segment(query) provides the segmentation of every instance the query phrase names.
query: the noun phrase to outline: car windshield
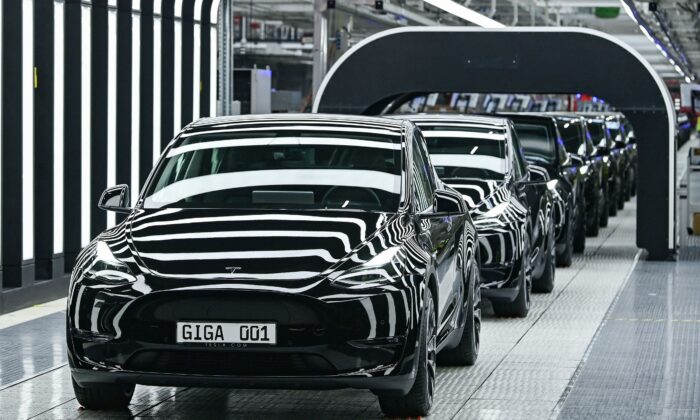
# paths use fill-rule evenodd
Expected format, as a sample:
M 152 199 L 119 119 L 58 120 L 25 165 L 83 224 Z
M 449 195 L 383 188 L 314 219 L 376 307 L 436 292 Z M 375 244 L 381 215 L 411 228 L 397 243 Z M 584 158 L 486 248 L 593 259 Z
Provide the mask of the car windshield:
M 549 163 L 554 161 L 556 157 L 556 140 L 551 134 L 547 126 L 543 124 L 515 123 L 515 129 L 523 149 L 526 158 L 538 161 L 543 161 Z
M 611 139 L 616 142 L 622 141 L 623 140 L 621 134 L 621 126 L 619 122 L 615 120 L 607 120 L 606 122 L 606 126 L 610 133 Z
M 589 120 L 587 125 L 593 144 L 597 147 L 611 147 L 608 143 L 608 138 L 605 131 L 606 129 L 603 121 Z
M 565 146 L 566 151 L 570 153 L 574 153 L 582 156 L 586 156 L 586 145 L 580 129 L 580 122 L 572 120 L 560 120 L 556 123 Z
M 505 150 L 506 146 L 506 133 L 504 128 L 491 125 L 470 124 L 456 125 L 443 125 L 418 122 L 418 125 L 424 135 L 433 164 L 439 177 L 443 179 L 466 178 L 476 178 L 494 180 L 502 180 L 506 172 Z
M 283 209 L 355 210 L 393 212 L 398 210 L 401 192 L 402 154 L 401 133 L 387 130 L 354 128 L 346 131 L 303 131 L 293 132 L 266 128 L 265 130 L 244 129 L 225 133 L 193 135 L 179 138 L 164 158 L 145 196 L 144 207 L 154 209 L 167 207 L 184 208 Z

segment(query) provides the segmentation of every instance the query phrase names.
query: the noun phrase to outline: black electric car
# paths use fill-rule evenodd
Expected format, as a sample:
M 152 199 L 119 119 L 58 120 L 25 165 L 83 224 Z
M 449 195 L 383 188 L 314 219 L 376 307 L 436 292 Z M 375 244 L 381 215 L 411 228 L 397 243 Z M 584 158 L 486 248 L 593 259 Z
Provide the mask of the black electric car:
M 178 386 L 215 386 L 249 388 L 365 388 L 377 393 L 382 410 L 389 416 L 426 416 L 435 391 L 436 355 L 451 363 L 474 364 L 478 353 L 480 329 L 480 287 L 476 231 L 461 195 L 437 179 L 420 132 L 411 122 L 391 119 L 321 115 L 293 115 L 203 119 L 188 126 L 166 148 L 132 209 L 127 185 L 105 190 L 99 207 L 129 214 L 123 222 L 99 235 L 80 254 L 71 278 L 67 315 L 68 353 L 76 398 L 85 408 L 121 408 L 129 404 L 135 384 Z
M 626 168 L 622 148 L 616 147 L 610 132 L 606 124 L 605 118 L 593 116 L 586 118 L 587 126 L 598 155 L 602 156 L 603 164 L 605 168 L 604 173 L 607 173 L 607 179 L 604 185 L 606 189 L 607 197 L 608 211 L 607 215 L 612 216 L 616 216 L 620 200 L 624 203 L 623 188 L 624 181 L 623 174 Z M 601 227 L 606 227 L 608 222 L 606 214 L 602 214 L 600 223 Z
M 602 116 L 606 119 L 606 125 L 610 131 L 612 137 L 616 148 L 622 151 L 623 160 L 625 168 L 622 192 L 622 196 L 618 206 L 619 209 L 623 208 L 625 202 L 631 197 L 636 195 L 637 177 L 637 140 L 633 129 L 630 123 L 624 115 L 620 113 L 609 113 Z
M 607 178 L 604 172 L 604 166 L 602 156 L 598 154 L 588 131 L 585 118 L 578 115 L 558 113 L 550 113 L 557 121 L 557 126 L 566 150 L 584 178 L 584 199 L 581 206 L 584 213 L 586 234 L 590 236 L 598 236 L 601 218 L 608 214 L 608 208 L 606 202 L 606 191 L 604 182 Z
M 531 290 L 548 292 L 553 289 L 555 273 L 555 226 L 552 194 L 547 185 L 550 180 L 546 170 L 528 165 L 524 158 L 511 122 L 505 118 L 450 115 L 413 115 L 400 117 L 412 119 L 423 132 L 431 158 L 439 176 L 444 182 L 462 193 L 469 206 L 478 233 L 480 253 L 483 294 L 491 300 L 496 314 L 503 316 L 526 316 L 529 310 Z
M 573 252 L 583 252 L 586 240 L 582 207 L 584 188 L 584 179 L 574 161 L 566 150 L 557 128 L 556 120 L 550 116 L 535 114 L 500 114 L 512 120 L 526 160 L 530 163 L 545 168 L 551 180 L 548 184 L 554 199 L 554 211 L 556 230 L 556 240 L 557 264 L 566 267 L 571 265 Z

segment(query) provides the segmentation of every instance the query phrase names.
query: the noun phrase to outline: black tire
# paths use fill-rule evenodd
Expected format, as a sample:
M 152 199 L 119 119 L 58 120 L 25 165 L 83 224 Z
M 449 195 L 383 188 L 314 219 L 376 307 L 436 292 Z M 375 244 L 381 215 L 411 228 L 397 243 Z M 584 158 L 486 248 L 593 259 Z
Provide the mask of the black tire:
M 378 394 L 381 410 L 387 417 L 412 417 L 427 416 L 432 405 L 435 387 L 437 338 L 437 327 L 435 309 L 435 303 L 430 289 L 426 287 L 426 306 L 423 319 L 419 350 L 419 359 L 414 384 L 406 395 L 400 396 L 382 393 Z
M 566 224 L 565 231 L 565 235 L 564 242 L 565 246 L 563 251 L 556 254 L 556 262 L 557 266 L 563 267 L 567 267 L 571 266 L 572 262 L 574 249 L 575 225 L 575 220 L 570 216 Z M 585 242 L 585 234 L 583 237 Z
M 626 183 L 624 183 L 621 187 L 617 202 L 617 209 L 619 210 L 623 210 L 625 205 L 625 191 L 626 191 L 628 187 Z
M 585 201 L 581 199 L 578 208 L 575 224 L 574 234 L 573 253 L 583 253 L 585 249 L 586 241 L 586 236 L 585 225 L 586 221 L 585 206 Z
M 592 223 L 587 228 L 586 232 L 587 236 L 597 237 L 599 233 L 600 221 L 600 210 L 601 206 L 600 201 L 603 196 L 602 190 L 598 190 L 598 199 L 593 207 L 595 212 L 592 218 Z
M 79 385 L 73 378 L 72 383 L 76 398 L 80 405 L 87 409 L 94 410 L 126 410 L 130 402 L 134 392 L 135 384 L 114 384 L 110 383 L 100 384 L 91 384 L 84 386 Z
M 475 364 L 478 356 L 480 341 L 481 313 L 481 288 L 478 265 L 474 262 L 472 273 L 473 282 L 467 281 L 469 287 L 464 289 L 467 295 L 465 302 L 465 323 L 460 341 L 457 347 L 443 350 L 438 356 L 438 363 L 442 365 L 453 366 L 471 366 Z
M 636 174 L 633 173 L 632 180 L 630 184 L 630 195 L 631 197 L 635 197 L 637 193 L 637 185 Z
M 492 304 L 495 314 L 500 317 L 517 317 L 522 318 L 526 317 L 529 311 L 531 301 L 532 281 L 532 273 L 530 257 L 531 253 L 529 235 L 525 234 L 523 253 L 521 264 L 521 269 L 519 275 L 519 291 L 514 301 L 510 302 L 497 300 L 493 300 Z
M 600 213 L 599 226 L 604 228 L 608 226 L 609 220 L 609 203 L 610 201 L 609 192 L 603 192 L 603 198 L 604 202 L 600 206 L 601 210 Z
M 618 208 L 619 198 L 621 194 L 620 190 L 621 186 L 621 181 L 617 178 L 616 181 L 613 196 L 609 197 L 608 206 L 608 212 L 609 216 L 614 217 L 617 215 Z
M 537 279 L 533 280 L 532 291 L 538 293 L 550 293 L 554 287 L 556 269 L 555 265 L 556 257 L 556 250 L 553 238 L 547 243 L 550 248 L 547 253 L 544 264 L 545 264 L 544 270 L 541 276 Z

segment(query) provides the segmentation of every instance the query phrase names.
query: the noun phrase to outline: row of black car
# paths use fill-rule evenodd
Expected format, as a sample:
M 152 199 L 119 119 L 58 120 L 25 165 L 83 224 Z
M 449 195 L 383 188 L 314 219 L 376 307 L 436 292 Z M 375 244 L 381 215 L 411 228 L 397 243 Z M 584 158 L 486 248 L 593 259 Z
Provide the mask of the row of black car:
M 166 148 L 133 207 L 129 203 L 129 188 L 123 184 L 104 191 L 99 207 L 127 214 L 123 222 L 99 235 L 81 252 L 72 275 L 67 312 L 67 337 L 75 396 L 84 407 L 95 409 L 127 408 L 136 384 L 179 386 L 215 386 L 253 388 L 365 388 L 377 393 L 382 410 L 393 417 L 427 415 L 433 400 L 437 363 L 471 365 L 477 360 L 480 340 L 482 290 L 500 316 L 527 316 L 531 290 L 546 292 L 553 290 L 556 264 L 571 265 L 572 252 L 583 251 L 586 232 L 593 234 L 634 190 L 634 141 L 621 115 L 598 116 L 530 115 L 487 116 L 415 115 L 380 118 L 328 115 L 265 116 L 203 119 L 187 126 Z

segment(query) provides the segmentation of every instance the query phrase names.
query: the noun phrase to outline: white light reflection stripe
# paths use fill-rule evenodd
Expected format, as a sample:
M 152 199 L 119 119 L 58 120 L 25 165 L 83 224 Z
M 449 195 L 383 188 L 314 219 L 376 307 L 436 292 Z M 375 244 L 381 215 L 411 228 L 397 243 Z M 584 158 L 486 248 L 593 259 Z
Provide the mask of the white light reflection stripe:
M 171 184 L 145 199 L 145 208 L 157 208 L 174 203 L 191 196 L 211 192 L 237 188 L 260 187 L 278 185 L 324 185 L 371 188 L 398 194 L 401 190 L 401 176 L 378 171 L 362 170 L 310 169 L 311 170 L 293 169 L 289 170 L 275 170 L 247 171 L 207 175 L 182 180 Z
M 322 145 L 345 146 L 383 149 L 394 150 L 401 150 L 401 144 L 397 143 L 365 140 L 358 140 L 328 137 L 271 137 L 267 138 L 251 138 L 213 141 L 191 144 L 171 149 L 166 156 L 171 157 L 184 153 L 199 150 L 204 150 L 216 148 L 256 146 L 279 145 Z
M 339 232 L 325 231 L 306 231 L 284 230 L 277 231 L 265 230 L 256 230 L 254 231 L 236 231 L 198 232 L 144 236 L 133 236 L 134 242 L 168 241 L 173 240 L 203 239 L 218 238 L 226 238 L 275 237 L 288 238 L 292 237 L 307 238 L 335 238 L 341 241 L 346 252 L 350 252 L 351 248 L 348 235 Z
M 326 249 L 301 249 L 299 250 L 281 250 L 259 251 L 221 252 L 181 253 L 139 253 L 139 256 L 144 259 L 150 259 L 162 261 L 176 261 L 205 260 L 266 259 L 291 258 L 299 258 L 316 257 L 321 258 L 328 262 L 333 263 L 339 260 L 333 257 Z
M 202 131 L 190 133 L 184 133 L 180 136 L 183 138 L 205 134 L 223 134 L 231 132 L 235 133 L 244 132 L 258 132 L 281 131 L 297 131 L 306 132 L 321 131 L 326 132 L 331 131 L 335 133 L 353 133 L 374 134 L 393 137 L 402 137 L 401 130 L 394 130 L 372 129 L 346 126 L 339 124 L 325 125 L 321 124 L 315 125 L 294 124 L 291 120 L 288 125 L 277 124 L 273 124 L 249 128 L 239 126 L 243 121 L 241 123 L 231 124 L 229 123 L 217 125 L 213 127 L 231 127 L 229 130 L 221 129 Z M 278 119 L 270 121 L 276 123 L 285 123 L 279 119 L 281 117 L 275 117 Z M 259 124 L 260 120 L 255 122 Z
M 490 156 L 476 155 L 464 155 L 442 154 L 431 154 L 430 158 L 434 166 L 442 166 L 485 169 L 490 170 L 501 174 L 505 173 L 505 159 Z
M 132 232 L 158 226 L 179 225 L 185 224 L 204 223 L 238 222 L 245 221 L 261 221 L 265 220 L 294 221 L 351 223 L 357 225 L 360 231 L 360 240 L 365 241 L 366 226 L 365 222 L 358 218 L 337 217 L 308 216 L 287 214 L 264 214 L 260 215 L 231 216 L 213 217 L 202 217 L 185 219 L 183 218 L 178 218 L 174 220 L 160 221 L 151 222 L 134 226 L 132 223 Z M 162 213 L 167 211 L 173 209 L 165 209 Z
M 429 130 L 423 130 L 422 133 L 426 139 L 439 137 L 446 138 L 454 138 L 477 139 L 491 140 L 506 141 L 506 136 L 502 133 L 484 133 L 464 131 L 451 131 Z

